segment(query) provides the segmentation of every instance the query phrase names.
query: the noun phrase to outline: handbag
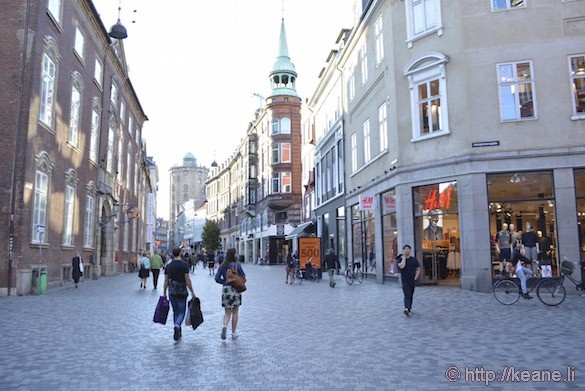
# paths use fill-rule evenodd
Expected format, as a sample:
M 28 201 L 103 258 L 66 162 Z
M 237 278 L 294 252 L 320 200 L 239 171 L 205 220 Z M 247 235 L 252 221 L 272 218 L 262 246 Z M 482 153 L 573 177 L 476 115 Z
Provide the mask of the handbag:
M 155 311 L 153 318 L 153 322 L 162 324 L 166 324 L 167 319 L 169 311 L 169 302 L 164 296 L 160 296 Z
M 398 269 L 398 264 L 399 262 L 398 257 L 394 259 L 392 263 L 390 273 L 393 274 L 398 274 L 399 270 Z
M 200 325 L 204 322 L 203 315 L 201 311 L 201 306 L 199 297 L 194 297 L 193 299 L 189 300 L 188 305 L 189 316 L 187 318 L 185 323 L 187 326 L 191 325 L 194 330 Z
M 245 284 L 246 280 L 244 276 L 239 274 L 238 272 L 237 261 L 235 267 L 236 268 L 229 268 L 227 271 L 227 283 L 233 287 L 238 293 L 244 292 L 247 288 Z
M 169 295 L 171 295 L 181 297 L 187 297 L 188 293 L 187 288 L 185 283 L 182 283 L 175 280 L 170 280 L 168 290 L 169 288 Z

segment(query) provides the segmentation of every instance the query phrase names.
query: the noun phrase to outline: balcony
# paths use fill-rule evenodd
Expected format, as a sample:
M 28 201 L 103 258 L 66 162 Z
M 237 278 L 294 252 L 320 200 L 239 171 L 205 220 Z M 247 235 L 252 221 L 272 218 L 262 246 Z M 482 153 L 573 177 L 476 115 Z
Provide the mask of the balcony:
M 272 209 L 277 211 L 286 209 L 292 206 L 294 203 L 293 194 L 277 194 L 275 195 L 271 195 L 267 196 L 267 203 L 268 207 Z

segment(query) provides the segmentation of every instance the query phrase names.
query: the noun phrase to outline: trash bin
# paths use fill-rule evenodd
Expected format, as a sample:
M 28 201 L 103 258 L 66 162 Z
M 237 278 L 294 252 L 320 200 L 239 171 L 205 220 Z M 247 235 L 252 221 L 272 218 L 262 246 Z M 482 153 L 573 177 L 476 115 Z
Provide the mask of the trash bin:
M 37 268 L 33 269 L 32 277 L 33 284 L 32 288 L 31 293 L 36 295 L 45 294 L 47 287 L 47 271 L 46 267 Z
M 17 287 L 16 287 L 18 296 L 21 296 L 30 294 L 32 287 L 32 269 L 17 269 L 17 282 L 16 280 Z

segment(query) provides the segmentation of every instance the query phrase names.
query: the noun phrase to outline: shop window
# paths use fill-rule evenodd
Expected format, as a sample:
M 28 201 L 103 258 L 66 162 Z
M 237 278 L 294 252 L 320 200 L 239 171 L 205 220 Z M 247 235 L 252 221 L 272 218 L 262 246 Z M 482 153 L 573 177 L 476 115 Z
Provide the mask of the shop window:
M 413 194 L 415 205 L 415 241 L 416 253 L 423 266 L 422 279 L 426 282 L 458 283 L 461 269 L 460 248 L 460 235 L 458 215 L 458 195 L 456 182 L 447 182 L 413 188 Z
M 577 205 L 578 230 L 578 234 L 580 254 L 580 259 L 583 265 L 585 265 L 585 169 L 576 169 L 575 172 L 575 182 Z M 585 277 L 582 273 L 582 278 L 585 278 Z
M 382 208 L 383 214 L 382 221 L 383 243 L 383 259 L 384 275 L 391 275 L 391 268 L 393 261 L 398 255 L 397 241 L 398 237 L 398 231 L 396 215 L 396 198 L 395 191 L 391 190 L 381 195 L 382 201 Z
M 491 257 L 493 277 L 498 277 L 504 273 L 504 262 L 523 252 L 531 260 L 538 260 L 550 263 L 552 276 L 558 276 L 558 257 L 556 251 L 557 245 L 555 223 L 556 223 L 553 175 L 549 170 L 540 172 L 513 172 L 488 175 L 487 180 L 490 223 Z M 526 247 L 536 247 L 535 251 L 527 251 Z M 536 261 L 528 266 L 536 270 Z
M 352 242 L 353 246 L 352 253 L 354 262 L 359 262 L 363 272 L 376 273 L 375 235 L 374 218 L 374 212 L 369 210 L 365 211 L 361 210 L 357 204 L 352 207 Z

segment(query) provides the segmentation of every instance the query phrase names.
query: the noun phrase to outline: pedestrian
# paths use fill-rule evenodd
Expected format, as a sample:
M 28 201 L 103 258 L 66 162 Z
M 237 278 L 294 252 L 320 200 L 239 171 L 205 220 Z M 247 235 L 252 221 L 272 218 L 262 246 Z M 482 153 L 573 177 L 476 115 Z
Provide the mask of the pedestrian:
M 189 275 L 189 265 L 181 259 L 181 248 L 174 248 L 173 253 L 174 259 L 165 266 L 165 276 L 163 292 L 163 296 L 167 298 L 167 288 L 169 291 L 169 298 L 173 311 L 174 328 L 173 337 L 175 341 L 179 340 L 182 335 L 181 326 L 185 317 L 188 296 L 187 289 L 191 292 L 192 298 L 196 297 Z M 185 291 L 183 294 L 176 291 Z M 174 288 L 168 288 L 172 284 Z
M 294 283 L 294 279 L 295 265 L 294 260 L 290 252 L 289 252 L 287 256 L 287 264 L 285 269 L 286 275 L 285 283 L 288 284 L 289 276 L 292 284 Z
M 401 273 L 401 278 L 404 297 L 404 314 L 407 316 L 413 314 L 412 307 L 413 296 L 417 279 L 418 279 L 420 272 L 420 263 L 416 258 L 411 256 L 411 247 L 407 243 L 403 248 L 403 254 L 398 255 L 398 267 Z
M 333 248 L 328 249 L 328 253 L 325 257 L 325 263 L 328 268 L 329 282 L 330 287 L 334 288 L 336 284 L 334 280 L 334 274 L 338 264 L 339 264 L 338 256 L 334 252 Z
M 76 253 L 72 260 L 72 277 L 74 281 L 75 285 L 75 288 L 78 288 L 78 284 L 80 279 L 83 275 L 84 268 L 82 259 L 79 252 L 76 252 Z
M 144 252 L 140 258 L 139 263 L 139 271 L 138 275 L 141 280 L 141 288 L 146 289 L 146 283 L 148 278 L 150 274 L 150 261 L 145 252 Z
M 237 339 L 238 337 L 236 331 L 238 320 L 238 312 L 242 302 L 242 294 L 236 291 L 235 288 L 228 284 L 227 279 L 227 275 L 228 269 L 236 269 L 238 273 L 245 277 L 245 274 L 239 262 L 236 261 L 236 251 L 234 247 L 227 250 L 227 252 L 224 261 L 221 263 L 215 276 L 215 281 L 220 284 L 223 284 L 222 295 L 222 306 L 225 310 L 221 335 L 221 339 L 226 340 L 227 327 L 231 319 L 232 339 Z
M 163 266 L 163 262 L 162 258 L 157 250 L 150 258 L 150 269 L 152 273 L 153 283 L 153 289 L 157 289 L 160 270 Z
M 207 264 L 209 272 L 209 275 L 213 275 L 215 271 L 215 256 L 213 252 L 211 251 L 207 253 Z

